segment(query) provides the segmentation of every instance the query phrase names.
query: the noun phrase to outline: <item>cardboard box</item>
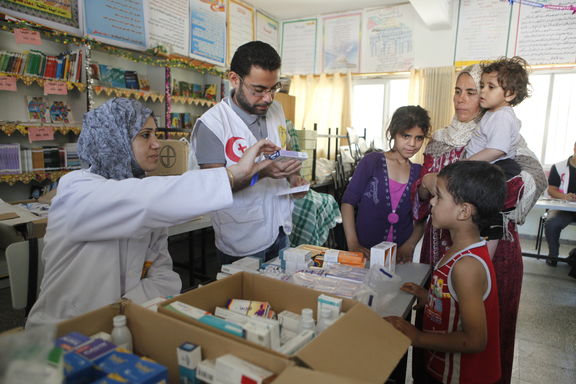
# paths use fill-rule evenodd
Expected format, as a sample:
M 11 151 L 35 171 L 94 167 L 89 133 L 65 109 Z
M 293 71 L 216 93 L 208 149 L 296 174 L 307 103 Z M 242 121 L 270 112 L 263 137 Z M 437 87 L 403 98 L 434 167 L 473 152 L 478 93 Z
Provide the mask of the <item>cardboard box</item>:
M 187 141 L 175 140 L 158 140 L 161 145 L 159 162 L 158 167 L 155 171 L 148 173 L 151 177 L 152 176 L 180 175 L 188 170 L 189 145 Z
M 179 383 L 179 373 L 177 355 L 177 349 L 183 342 L 190 342 L 201 346 L 203 358 L 212 359 L 229 353 L 278 374 L 295 363 L 239 342 L 151 311 L 131 302 L 123 302 L 116 304 L 110 305 L 58 324 L 57 338 L 74 331 L 79 332 L 88 336 L 103 331 L 110 333 L 112 329 L 112 320 L 114 316 L 122 313 L 127 316 L 128 325 L 133 337 L 134 352 L 138 355 L 148 357 L 168 368 L 170 383 Z
M 175 297 L 159 306 L 159 312 L 212 332 L 267 352 L 272 355 L 290 358 L 314 370 L 359 380 L 382 383 L 387 379 L 410 345 L 410 340 L 365 305 L 343 298 L 342 311 L 346 313 L 332 326 L 326 330 L 293 356 L 289 357 L 241 338 L 210 327 L 195 320 L 165 308 L 173 301 L 179 301 L 213 313 L 217 306 L 224 307 L 229 298 L 237 298 L 269 302 L 276 313 L 286 310 L 297 313 L 301 313 L 302 308 L 310 308 L 316 313 L 318 295 L 322 293 L 304 287 L 254 274 L 242 272 Z
M 286 384 L 303 383 L 326 384 L 367 384 L 371 381 L 358 380 L 347 377 L 343 377 L 323 372 L 315 371 L 306 368 L 294 366 L 296 367 L 289 367 L 274 380 L 274 384 Z

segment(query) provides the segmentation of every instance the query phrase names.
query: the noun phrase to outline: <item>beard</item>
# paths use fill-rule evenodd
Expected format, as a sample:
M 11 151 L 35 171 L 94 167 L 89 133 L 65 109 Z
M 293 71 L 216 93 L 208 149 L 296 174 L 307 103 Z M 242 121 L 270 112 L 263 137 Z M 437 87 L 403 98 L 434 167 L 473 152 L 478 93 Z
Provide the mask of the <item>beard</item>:
M 267 114 L 268 108 L 273 102 L 266 102 L 251 104 L 248 100 L 241 85 L 235 92 L 235 99 L 237 103 L 242 109 L 251 114 L 263 116 Z M 266 107 L 265 111 L 256 107 Z

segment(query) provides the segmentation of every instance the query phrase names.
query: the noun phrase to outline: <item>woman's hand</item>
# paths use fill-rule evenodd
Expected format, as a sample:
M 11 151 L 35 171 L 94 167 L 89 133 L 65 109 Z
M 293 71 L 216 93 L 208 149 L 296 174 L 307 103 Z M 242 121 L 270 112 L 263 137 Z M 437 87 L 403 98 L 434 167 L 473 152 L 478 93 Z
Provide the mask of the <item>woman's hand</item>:
M 420 185 L 418 189 L 418 193 L 420 200 L 427 200 L 432 195 L 434 195 L 436 188 L 437 173 L 428 173 L 423 177 Z
M 263 153 L 268 154 L 280 149 L 280 148 L 273 143 L 265 139 L 263 139 L 247 149 L 238 163 L 227 168 L 232 175 L 232 187 L 244 185 L 248 183 L 252 176 L 271 164 L 272 160 L 267 159 L 262 161 L 256 162 L 255 161 L 258 156 Z
M 403 285 L 400 289 L 417 297 L 417 303 L 414 307 L 415 309 L 419 309 L 423 308 L 427 301 L 428 297 L 428 291 L 420 286 L 412 282 L 408 282 Z

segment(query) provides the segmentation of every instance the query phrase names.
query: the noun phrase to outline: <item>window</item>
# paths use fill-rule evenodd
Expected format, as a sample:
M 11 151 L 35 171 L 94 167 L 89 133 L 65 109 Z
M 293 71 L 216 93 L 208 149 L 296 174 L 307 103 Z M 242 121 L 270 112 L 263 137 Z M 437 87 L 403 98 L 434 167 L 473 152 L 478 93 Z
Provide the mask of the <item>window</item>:
M 525 100 L 515 108 L 516 114 L 522 122 L 521 134 L 526 139 L 528 146 L 538 157 L 543 165 L 549 166 L 569 157 L 573 152 L 574 144 L 576 140 L 576 73 L 558 73 L 533 73 L 530 77 L 532 88 L 532 96 Z
M 397 108 L 408 104 L 409 82 L 409 76 L 381 79 L 369 79 L 355 80 L 353 86 L 352 111 L 352 125 L 357 131 L 359 135 L 363 135 L 363 130 L 366 129 L 366 140 L 369 146 L 372 142 L 376 148 L 388 149 L 388 144 L 385 138 L 385 132 L 389 121 L 392 115 Z

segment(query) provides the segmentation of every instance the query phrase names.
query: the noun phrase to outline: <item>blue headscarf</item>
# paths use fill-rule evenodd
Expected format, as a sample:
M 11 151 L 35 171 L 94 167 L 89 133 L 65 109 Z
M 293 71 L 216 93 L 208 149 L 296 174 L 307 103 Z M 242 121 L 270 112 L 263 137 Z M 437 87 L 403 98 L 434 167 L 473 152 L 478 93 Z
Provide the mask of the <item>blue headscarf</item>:
M 78 152 L 80 159 L 91 167 L 91 172 L 102 176 L 106 178 L 120 180 L 133 177 L 144 177 L 145 173 L 136 162 L 132 148 L 132 142 L 147 120 L 152 115 L 152 111 L 139 102 L 134 100 L 123 98 L 112 98 L 99 107 L 84 114 L 82 130 L 78 140 Z

